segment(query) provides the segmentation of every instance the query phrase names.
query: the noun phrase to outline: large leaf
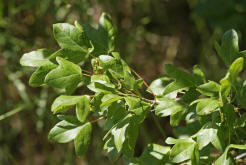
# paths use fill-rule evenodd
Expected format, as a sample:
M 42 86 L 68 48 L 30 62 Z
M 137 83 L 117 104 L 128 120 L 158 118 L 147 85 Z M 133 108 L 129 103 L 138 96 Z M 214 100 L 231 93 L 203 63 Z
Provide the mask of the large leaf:
M 72 96 L 62 95 L 58 97 L 57 97 L 53 103 L 51 107 L 51 111 L 55 114 L 58 113 L 63 112 L 79 103 L 83 98 L 85 99 L 88 97 L 84 96 Z
M 222 79 L 220 81 L 221 86 L 220 91 L 220 95 L 221 99 L 223 102 L 224 103 L 232 88 L 234 89 L 236 85 L 235 84 L 236 79 L 238 75 L 242 70 L 243 68 L 244 60 L 241 56 L 240 58 L 238 58 L 231 64 L 225 77 Z
M 49 72 L 57 67 L 57 65 L 53 64 L 45 64 L 47 65 L 43 65 L 38 68 L 31 76 L 29 80 L 29 84 L 34 87 L 37 87 L 45 84 L 45 78 L 46 76 Z
M 112 139 L 111 137 L 105 144 L 104 147 L 105 150 L 107 150 L 109 159 L 111 160 L 109 161 L 115 162 L 120 156 L 121 152 L 118 152 L 116 148 Z
M 140 115 L 144 114 L 149 110 L 150 110 L 151 107 L 149 103 L 147 103 L 139 98 L 128 96 L 129 97 L 125 97 L 126 104 L 129 106 L 129 111 L 131 111 L 135 113 L 136 115 Z
M 230 65 L 238 56 L 239 47 L 238 46 L 238 38 L 237 34 L 235 30 L 231 29 L 231 30 L 226 31 L 223 36 L 222 39 L 221 44 L 221 48 L 217 43 L 216 48 L 217 52 L 226 65 L 226 66 L 230 66 Z
M 108 52 L 112 52 L 114 50 L 115 46 L 115 34 L 116 36 L 115 28 L 113 26 L 111 18 L 108 14 L 104 13 L 103 12 L 99 20 L 99 25 L 98 29 L 100 33 L 105 36 L 106 39 L 107 37 L 108 47 Z
M 74 144 L 76 153 L 78 155 L 83 155 L 87 150 L 89 146 L 91 139 L 92 130 L 92 126 L 90 122 L 86 123 L 81 127 L 81 128 L 74 140 Z
M 206 124 L 205 124 L 201 130 L 195 135 L 197 138 L 197 143 L 199 147 L 200 151 L 202 149 L 210 143 L 212 143 L 215 147 L 217 149 L 221 151 L 223 151 L 224 147 L 223 131 L 221 131 L 219 127 L 216 125 L 210 122 Z
M 155 114 L 162 117 L 168 116 L 184 110 L 185 110 L 186 107 L 180 103 L 177 102 L 171 99 L 166 98 L 162 98 L 161 102 L 155 107 Z
M 163 78 L 159 78 L 153 81 L 150 85 L 148 90 L 151 90 L 155 95 L 159 96 L 163 95 L 163 93 L 165 89 L 165 88 L 171 81 L 171 79 L 166 77 L 161 77 Z
M 112 22 L 110 16 L 103 12 L 99 20 L 99 22 L 98 29 L 95 28 L 88 25 L 82 25 L 86 33 L 86 34 L 91 41 L 94 46 L 95 50 L 94 48 L 93 54 L 98 55 L 104 54 L 108 54 L 114 50 L 115 44 L 115 30 L 112 24 Z
M 231 144 L 228 146 L 227 147 L 224 153 L 216 160 L 214 164 L 217 165 L 236 165 L 235 161 L 233 159 L 228 153 L 228 151 L 232 148 L 244 150 L 246 150 L 246 145 L 241 145 Z
M 67 93 L 72 93 L 76 88 L 78 84 L 82 81 L 82 77 L 81 68 L 77 65 L 64 59 L 60 57 L 57 57 L 56 59 L 59 64 L 58 68 L 54 69 L 46 75 L 45 82 L 49 85 L 56 88 L 61 88 L 66 89 Z
M 65 143 L 69 142 L 75 138 L 82 128 L 82 126 L 77 125 L 73 123 L 71 123 L 67 121 L 63 120 L 55 125 L 50 131 L 48 137 L 51 140 L 53 140 L 60 143 Z
M 220 85 L 217 83 L 213 81 L 208 81 L 210 82 L 201 85 L 197 87 L 197 91 L 198 91 L 202 94 L 206 96 L 214 96 L 218 95 L 220 89 Z
M 167 94 L 180 89 L 197 85 L 197 79 L 194 75 L 187 73 L 176 67 L 170 64 L 165 64 L 165 70 L 168 74 L 171 77 L 175 79 L 175 82 L 172 83 L 167 86 L 164 91 L 164 94 Z
M 82 123 L 84 123 L 86 120 L 89 114 L 90 110 L 90 97 L 85 95 L 83 96 L 81 96 L 81 98 L 77 104 L 76 107 L 76 113 L 78 120 Z
M 69 50 L 81 52 L 81 54 L 82 56 L 88 54 L 88 50 L 90 45 L 87 37 L 82 27 L 79 28 L 69 24 L 65 23 L 57 23 L 59 24 L 54 24 L 53 27 L 54 36 L 58 43 L 61 48 L 65 49 L 69 49 Z
M 48 58 L 52 53 L 52 51 L 45 49 L 38 49 L 38 50 L 30 52 L 31 53 L 26 53 L 22 56 L 20 60 L 20 64 L 24 66 L 37 67 L 39 67 L 43 65 L 50 65 L 53 63 L 49 61 Z
M 138 159 L 141 165 L 162 165 L 166 163 L 169 159 L 169 155 L 170 147 L 164 146 L 157 144 L 148 144 L 144 151 Z
M 170 152 L 170 160 L 174 163 L 180 163 L 186 160 L 192 159 L 194 165 L 198 165 L 199 159 L 199 151 L 197 154 L 197 146 L 196 142 L 191 139 L 179 139 L 167 138 L 166 143 L 171 144 L 175 144 L 172 148 Z M 197 159 L 198 156 L 198 161 Z
M 218 100 L 211 98 L 206 98 L 198 100 L 198 103 L 196 107 L 196 111 L 198 115 L 207 115 L 211 113 L 217 109 L 220 105 L 218 101 Z

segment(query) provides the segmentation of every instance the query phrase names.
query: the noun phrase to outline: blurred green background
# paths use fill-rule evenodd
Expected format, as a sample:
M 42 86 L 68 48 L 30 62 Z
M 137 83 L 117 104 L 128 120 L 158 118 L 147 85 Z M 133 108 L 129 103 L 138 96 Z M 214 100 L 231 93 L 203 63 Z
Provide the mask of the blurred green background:
M 214 51 L 214 41 L 220 39 L 222 34 L 227 30 L 233 28 L 239 33 L 240 49 L 246 49 L 246 0 L 240 0 L 116 0 L 0 0 L 0 165 L 100 165 L 106 165 L 111 164 L 107 158 L 103 146 L 102 138 L 105 132 L 100 128 L 100 123 L 94 126 L 93 139 L 88 152 L 84 157 L 76 157 L 74 153 L 73 144 L 59 144 L 48 141 L 47 136 L 48 132 L 57 121 L 50 111 L 50 105 L 59 92 L 48 87 L 34 88 L 28 86 L 28 78 L 33 70 L 19 66 L 19 59 L 23 53 L 40 48 L 50 48 L 57 49 L 58 47 L 52 35 L 52 24 L 59 22 L 65 22 L 72 23 L 76 20 L 83 23 L 95 25 L 103 11 L 110 14 L 117 29 L 117 47 L 123 57 L 128 63 L 133 68 L 149 83 L 164 73 L 163 63 L 172 63 L 188 71 L 196 64 L 199 64 L 209 79 L 219 80 L 225 72 L 225 67 Z M 150 116 L 140 129 L 140 136 L 136 148 L 136 155 L 140 154 L 147 142 L 163 143 L 165 136 L 172 136 L 174 132 L 169 125 L 168 119 L 158 119 Z M 158 121 L 165 132 L 165 135 L 158 128 Z M 120 165 L 124 162 L 121 159 L 114 164 Z

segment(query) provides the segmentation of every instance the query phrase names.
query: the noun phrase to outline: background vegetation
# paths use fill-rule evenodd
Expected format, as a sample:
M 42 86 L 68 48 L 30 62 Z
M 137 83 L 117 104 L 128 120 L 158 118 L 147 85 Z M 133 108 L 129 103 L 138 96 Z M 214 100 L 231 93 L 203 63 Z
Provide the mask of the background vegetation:
M 0 0 L 0 126 L 0 164 L 9 165 L 17 164 L 22 165 L 49 165 L 58 164 L 65 165 L 69 164 L 92 165 L 96 164 L 105 165 L 110 163 L 106 157 L 106 153 L 102 151 L 103 145 L 101 141 L 103 134 L 102 130 L 93 131 L 93 141 L 87 154 L 83 157 L 77 158 L 74 153 L 73 145 L 53 143 L 47 140 L 48 131 L 58 120 L 51 115 L 50 108 L 51 103 L 60 91 L 47 88 L 31 88 L 27 84 L 31 69 L 20 67 L 19 60 L 23 53 L 45 47 L 50 48 L 57 48 L 58 46 L 52 36 L 52 24 L 59 22 L 65 22 L 72 23 L 76 20 L 82 23 L 95 24 L 103 11 L 110 13 L 118 31 L 117 43 L 119 50 L 128 64 L 138 72 L 148 83 L 165 73 L 163 63 L 173 63 L 178 66 L 189 71 L 194 64 L 199 64 L 209 79 L 219 80 L 226 71 L 225 67 L 214 51 L 214 41 L 220 39 L 223 33 L 233 27 L 239 34 L 241 50 L 246 48 L 246 2 L 242 0 L 130 0 L 57 0 L 42 0 L 38 1 L 32 0 Z M 178 130 L 171 130 L 167 119 L 158 119 L 150 116 L 140 130 L 140 137 L 138 141 L 136 154 L 140 154 L 148 142 L 164 143 L 164 136 L 174 136 Z M 123 161 L 119 160 L 117 164 L 121 165 Z M 159 129 L 159 122 L 163 130 Z M 6 113 L 12 116 L 7 118 Z M 100 123 L 94 127 L 100 127 Z

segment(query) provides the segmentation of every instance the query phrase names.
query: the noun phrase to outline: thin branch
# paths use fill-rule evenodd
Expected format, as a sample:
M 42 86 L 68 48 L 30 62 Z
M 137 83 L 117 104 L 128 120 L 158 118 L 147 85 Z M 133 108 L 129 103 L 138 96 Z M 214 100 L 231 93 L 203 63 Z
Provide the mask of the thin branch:
M 93 75 L 93 72 L 88 71 L 83 69 L 82 71 L 83 71 L 89 74 Z
M 91 75 L 83 73 L 82 73 L 84 76 L 91 77 Z
M 89 122 L 91 123 L 91 124 L 96 122 L 104 118 L 105 117 L 101 116 L 96 119 Z
M 143 80 L 143 82 L 147 89 L 149 89 L 150 93 L 152 94 L 154 98 L 156 98 L 155 94 L 153 92 L 149 87 L 149 86 L 145 80 L 136 72 L 133 68 L 129 67 L 130 69 L 138 78 Z

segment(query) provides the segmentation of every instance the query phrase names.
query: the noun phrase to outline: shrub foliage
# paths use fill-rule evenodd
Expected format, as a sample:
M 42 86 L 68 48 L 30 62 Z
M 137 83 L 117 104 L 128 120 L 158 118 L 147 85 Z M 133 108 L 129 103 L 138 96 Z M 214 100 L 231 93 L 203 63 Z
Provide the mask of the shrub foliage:
M 61 121 L 54 126 L 50 131 L 48 138 L 60 143 L 74 142 L 75 150 L 77 155 L 83 155 L 89 147 L 94 123 L 100 120 L 104 120 L 104 129 L 106 133 L 103 139 L 105 143 L 104 148 L 108 153 L 109 159 L 114 162 L 122 155 L 127 165 L 159 165 L 185 162 L 192 165 L 211 164 L 219 165 L 223 164 L 234 165 L 246 148 L 245 141 L 246 135 L 245 131 L 246 117 L 246 88 L 245 81 L 238 76 L 245 66 L 244 59 L 246 51 L 239 51 L 237 33 L 233 30 L 229 30 L 223 35 L 221 43 L 215 44 L 216 51 L 228 68 L 226 75 L 218 82 L 207 80 L 201 69 L 197 66 L 193 66 L 193 73 L 188 73 L 170 64 L 164 65 L 167 76 L 156 79 L 149 85 L 131 68 L 126 63 L 115 50 L 115 43 L 116 31 L 109 15 L 102 13 L 97 28 L 87 25 L 81 25 L 77 22 L 73 25 L 65 23 L 58 23 L 53 26 L 54 37 L 61 48 L 56 51 L 41 49 L 24 54 L 20 61 L 21 65 L 37 68 L 30 78 L 29 85 L 36 87 L 46 85 L 56 88 L 63 89 L 63 94 L 56 98 L 51 106 L 51 110 Z M 165 141 L 165 146 L 152 143 L 147 145 L 142 154 L 138 158 L 133 154 L 139 131 L 139 127 L 150 113 L 160 117 L 169 117 L 171 126 L 182 130 L 182 135 L 177 138 L 168 137 Z M 83 86 L 88 88 L 87 94 L 78 95 L 76 89 Z M 180 125 L 181 120 L 185 122 L 185 126 Z

